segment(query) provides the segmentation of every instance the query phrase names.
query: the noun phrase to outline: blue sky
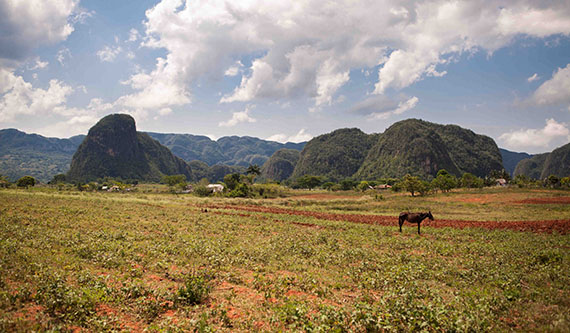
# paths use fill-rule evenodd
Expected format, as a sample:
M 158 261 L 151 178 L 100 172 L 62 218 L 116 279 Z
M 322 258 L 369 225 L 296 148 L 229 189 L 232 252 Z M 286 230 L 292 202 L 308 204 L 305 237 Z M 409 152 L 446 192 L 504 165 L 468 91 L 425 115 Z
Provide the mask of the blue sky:
M 362 1 L 358 2 L 296 1 L 291 2 L 235 1 L 120 1 L 32 0 L 21 2 L 0 0 L 0 85 L 0 128 L 15 128 L 48 136 L 67 137 L 85 132 L 105 114 L 122 112 L 134 115 L 139 130 L 208 135 L 213 138 L 229 135 L 247 135 L 280 141 L 300 141 L 344 127 L 357 127 L 368 133 L 381 132 L 397 121 L 413 117 L 439 123 L 453 123 L 492 137 L 500 147 L 533 153 L 549 151 L 570 141 L 570 8 L 565 1 L 553 1 L 546 5 L 539 1 Z

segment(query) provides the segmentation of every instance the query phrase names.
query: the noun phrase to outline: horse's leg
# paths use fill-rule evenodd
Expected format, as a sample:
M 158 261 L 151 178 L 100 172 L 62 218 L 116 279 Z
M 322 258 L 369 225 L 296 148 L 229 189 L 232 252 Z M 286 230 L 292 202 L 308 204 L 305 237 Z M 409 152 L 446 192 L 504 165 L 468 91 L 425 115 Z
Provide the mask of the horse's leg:
M 399 219 L 399 231 L 402 232 L 402 226 L 404 222 L 404 220 L 401 216 Z
M 418 235 L 420 235 L 420 226 L 421 222 L 418 222 Z

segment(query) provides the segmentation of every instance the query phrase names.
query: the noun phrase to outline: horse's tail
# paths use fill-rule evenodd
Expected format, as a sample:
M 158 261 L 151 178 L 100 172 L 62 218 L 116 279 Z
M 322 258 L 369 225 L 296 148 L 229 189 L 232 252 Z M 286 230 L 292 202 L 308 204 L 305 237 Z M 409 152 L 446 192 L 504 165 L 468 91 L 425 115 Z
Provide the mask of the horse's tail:
M 401 214 L 400 212 L 399 219 L 399 223 L 401 224 L 407 219 L 408 213 L 406 213 L 402 212 Z

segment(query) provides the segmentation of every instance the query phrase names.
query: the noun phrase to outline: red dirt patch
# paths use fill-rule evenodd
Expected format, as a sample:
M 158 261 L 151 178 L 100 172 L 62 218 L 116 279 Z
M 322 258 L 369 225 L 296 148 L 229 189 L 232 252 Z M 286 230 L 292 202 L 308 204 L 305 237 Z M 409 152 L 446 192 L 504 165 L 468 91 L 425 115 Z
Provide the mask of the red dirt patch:
M 344 200 L 348 199 L 357 200 L 361 198 L 363 196 L 347 195 L 321 194 L 313 194 L 294 196 L 290 198 L 297 199 L 302 199 L 323 200 L 337 200 L 341 199 Z
M 466 221 L 437 219 L 433 221 L 424 222 L 424 226 L 437 228 L 450 227 L 462 229 L 467 228 L 506 229 L 531 232 L 544 233 L 551 233 L 556 231 L 562 234 L 566 234 L 570 232 L 570 220 L 520 221 Z M 218 206 L 213 205 L 208 208 L 268 213 L 305 216 L 312 217 L 319 219 L 378 225 L 391 226 L 398 226 L 397 217 L 391 216 L 374 215 L 329 213 L 306 211 L 273 207 L 247 206 L 232 205 Z
M 570 197 L 548 197 L 546 198 L 534 198 L 517 201 L 514 203 L 527 204 L 570 204 Z

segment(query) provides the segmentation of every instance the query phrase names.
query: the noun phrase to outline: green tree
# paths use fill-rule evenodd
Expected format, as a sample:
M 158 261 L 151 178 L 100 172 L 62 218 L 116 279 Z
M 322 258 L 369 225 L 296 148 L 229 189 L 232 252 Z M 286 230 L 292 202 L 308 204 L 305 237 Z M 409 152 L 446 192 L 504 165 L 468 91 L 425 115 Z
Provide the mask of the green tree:
M 248 170 L 247 168 L 246 173 L 249 177 L 249 179 L 248 179 L 251 184 L 253 184 L 256 176 L 261 174 L 261 172 L 260 167 L 256 164 L 252 165 L 249 165 Z
M 438 189 L 442 191 L 443 192 L 447 192 L 456 187 L 457 187 L 457 180 L 455 176 L 448 173 L 445 169 L 441 169 L 437 174 L 436 178 L 433 179 L 431 183 L 431 187 L 434 189 Z
M 415 176 L 410 176 L 412 175 L 408 174 L 403 178 L 402 182 L 401 187 L 405 189 L 406 189 L 406 191 L 411 193 L 411 194 L 413 198 L 418 191 L 424 186 L 421 182 L 419 178 Z
M 357 188 L 359 188 L 357 189 L 363 192 L 369 189 L 369 185 L 370 186 L 368 181 L 362 181 L 358 184 Z
M 65 174 L 56 174 L 49 183 L 52 184 L 57 184 L 64 183 L 66 182 L 66 178 Z
M 431 190 L 431 185 L 429 182 L 422 180 L 420 180 L 418 191 L 422 197 L 423 196 L 428 195 Z
M 233 190 L 240 184 L 241 176 L 239 173 L 235 173 L 231 174 L 228 174 L 224 176 L 223 180 L 229 190 L 231 191 Z
M 553 187 L 558 187 L 560 184 L 560 179 L 558 176 L 554 175 L 550 175 L 547 179 L 546 181 L 549 186 L 555 188 Z
M 336 184 L 334 182 L 330 182 L 330 181 L 328 182 L 324 182 L 326 183 L 322 184 L 322 188 L 327 190 L 330 191 L 334 188 Z
M 354 187 L 359 183 L 349 178 L 345 178 L 347 179 L 343 179 L 340 183 L 340 186 L 342 190 L 350 190 L 354 188 Z
M 462 176 L 460 181 L 461 187 L 468 188 L 482 188 L 484 184 L 482 179 L 470 173 L 464 173 Z
M 34 178 L 30 176 L 24 176 L 19 179 L 18 179 L 16 184 L 17 184 L 18 187 L 23 187 L 27 188 L 31 186 L 35 186 L 36 182 L 35 178 Z
M 560 182 L 562 186 L 566 188 L 570 188 L 570 177 L 564 177 L 562 178 L 561 178 Z
M 307 175 L 306 175 L 299 177 L 296 181 L 296 183 L 297 187 L 302 188 L 312 189 L 317 187 L 321 185 L 322 181 L 321 177 L 317 176 Z
M 162 177 L 162 183 L 166 184 L 169 186 L 173 187 L 176 185 L 186 183 L 187 179 L 185 175 L 181 174 L 177 174 L 179 175 L 166 175 Z

